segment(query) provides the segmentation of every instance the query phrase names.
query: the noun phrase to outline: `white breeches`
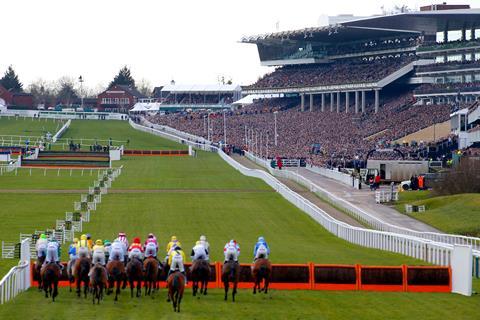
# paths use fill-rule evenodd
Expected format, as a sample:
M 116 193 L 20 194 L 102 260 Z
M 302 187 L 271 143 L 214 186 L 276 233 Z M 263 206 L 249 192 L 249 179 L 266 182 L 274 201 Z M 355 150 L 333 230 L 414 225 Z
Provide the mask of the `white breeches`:
M 129 252 L 128 257 L 130 260 L 134 258 L 136 258 L 142 260 L 143 260 L 143 253 L 138 249 L 133 249 Z
M 179 255 L 172 257 L 172 262 L 170 268 L 171 272 L 172 272 L 178 269 L 181 273 L 185 272 L 183 261 L 183 258 Z
M 105 253 L 100 251 L 95 251 L 93 254 L 92 264 L 100 263 L 101 265 L 105 265 Z

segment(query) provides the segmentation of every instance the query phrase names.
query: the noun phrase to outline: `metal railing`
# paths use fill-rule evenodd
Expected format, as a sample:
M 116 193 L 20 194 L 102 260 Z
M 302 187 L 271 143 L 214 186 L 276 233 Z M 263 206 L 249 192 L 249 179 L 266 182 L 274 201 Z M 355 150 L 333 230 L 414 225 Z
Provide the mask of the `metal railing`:
M 29 288 L 31 284 L 30 271 L 30 239 L 26 239 L 21 242 L 20 260 L 18 266 L 11 268 L 9 272 L 0 280 L 0 304 L 3 304 L 14 298 L 15 296 Z

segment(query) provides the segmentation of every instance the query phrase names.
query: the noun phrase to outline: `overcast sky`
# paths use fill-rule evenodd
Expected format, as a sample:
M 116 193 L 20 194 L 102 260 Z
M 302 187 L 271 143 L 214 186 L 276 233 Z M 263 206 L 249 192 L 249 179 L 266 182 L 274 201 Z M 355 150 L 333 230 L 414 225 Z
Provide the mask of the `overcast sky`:
M 77 77 L 82 74 L 86 85 L 92 88 L 107 84 L 124 64 L 129 66 L 136 80 L 146 79 L 154 86 L 165 84 L 173 79 L 178 83 L 186 84 L 199 83 L 205 84 L 216 83 L 219 75 L 224 75 L 239 84 L 250 84 L 269 69 L 261 67 L 255 45 L 237 43 L 242 36 L 275 31 L 277 21 L 281 30 L 317 26 L 320 15 L 335 15 L 349 13 L 362 16 L 380 13 L 382 4 L 387 8 L 404 4 L 412 8 L 441 1 L 430 1 L 342 0 L 336 1 L 314 0 L 245 0 L 239 1 L 217 0 L 55 0 L 2 0 L 0 6 L 0 27 L 2 31 L 0 51 L 0 75 L 11 63 L 25 85 L 39 78 L 55 80 L 63 76 Z M 470 2 L 451 0 L 450 4 Z

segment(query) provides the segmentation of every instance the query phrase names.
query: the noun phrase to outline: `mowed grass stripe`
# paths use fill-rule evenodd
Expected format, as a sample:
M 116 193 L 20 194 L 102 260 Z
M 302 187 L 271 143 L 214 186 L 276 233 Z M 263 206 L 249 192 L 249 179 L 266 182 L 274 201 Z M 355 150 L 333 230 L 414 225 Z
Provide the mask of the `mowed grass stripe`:
M 252 250 L 258 236 L 266 236 L 272 251 L 271 260 L 278 263 L 302 263 L 313 262 L 322 263 L 386 265 L 422 264 L 422 262 L 408 257 L 383 251 L 365 248 L 351 244 L 330 234 L 312 219 L 275 193 L 211 193 L 183 194 L 179 193 L 169 194 L 110 194 L 105 197 L 100 207 L 91 217 L 91 222 L 84 227 L 94 238 L 111 239 L 120 231 L 125 231 L 130 238 L 138 236 L 143 239 L 150 232 L 155 232 L 163 249 L 172 235 L 176 235 L 181 241 L 187 253 L 201 234 L 207 235 L 211 248 L 211 260 L 222 261 L 224 244 L 231 239 L 235 239 L 240 243 L 242 250 L 240 261 L 248 263 L 252 262 Z
M 118 162 L 114 162 L 115 166 L 123 165 L 122 175 L 113 183 L 113 189 L 226 189 L 273 190 L 260 179 L 247 177 L 234 169 L 216 154 L 212 153 L 198 151 L 196 157 L 128 157 Z
M 55 120 L 49 119 L 38 119 L 18 117 L 19 118 L 12 118 L 0 117 L 0 135 L 8 135 L 31 136 L 42 136 L 49 132 L 53 135 L 64 125 L 64 121 Z M 13 139 L 14 144 L 18 142 L 18 139 Z M 21 145 L 24 146 L 24 140 L 21 140 Z M 2 140 L 0 138 L 0 146 Z M 9 142 L 11 140 L 5 140 Z

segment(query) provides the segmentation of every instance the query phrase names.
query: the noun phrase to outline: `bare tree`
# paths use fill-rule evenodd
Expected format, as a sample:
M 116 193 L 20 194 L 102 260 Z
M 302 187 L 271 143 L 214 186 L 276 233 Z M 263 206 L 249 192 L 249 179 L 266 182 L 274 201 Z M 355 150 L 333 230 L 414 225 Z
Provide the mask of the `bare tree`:
M 151 96 L 153 91 L 153 87 L 151 83 L 147 79 L 143 78 L 138 82 L 137 83 L 137 88 L 139 92 L 148 97 L 150 97 Z
M 38 106 L 42 106 L 46 107 L 51 106 L 55 103 L 55 84 L 49 81 L 45 80 L 41 78 L 38 78 L 30 84 L 27 88 L 27 92 L 33 95 L 34 104 Z

